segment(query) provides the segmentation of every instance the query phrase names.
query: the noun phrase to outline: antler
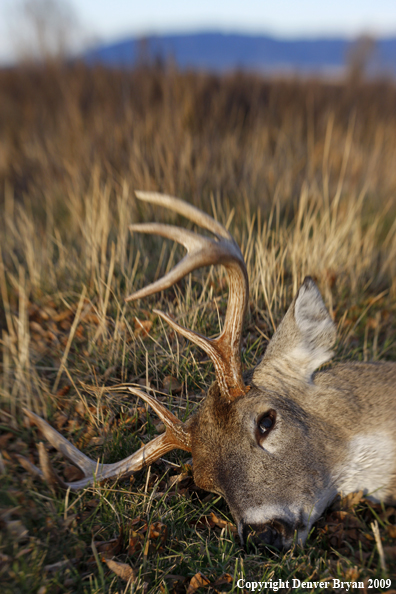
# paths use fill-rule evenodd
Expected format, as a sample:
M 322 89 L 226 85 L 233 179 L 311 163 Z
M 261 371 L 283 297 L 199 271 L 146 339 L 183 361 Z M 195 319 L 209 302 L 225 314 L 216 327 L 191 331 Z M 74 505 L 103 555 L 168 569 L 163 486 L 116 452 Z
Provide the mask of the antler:
M 216 339 L 209 339 L 178 324 L 162 311 L 154 310 L 178 332 L 202 348 L 213 361 L 221 394 L 227 401 L 231 401 L 247 392 L 249 388 L 243 383 L 240 354 L 242 324 L 248 298 L 248 279 L 245 262 L 238 246 L 230 234 L 223 226 L 201 211 L 179 199 L 155 193 L 137 192 L 137 197 L 142 200 L 166 207 L 184 216 L 213 233 L 215 238 L 208 238 L 174 226 L 153 223 L 132 225 L 130 230 L 148 233 L 153 233 L 175 240 L 187 249 L 187 255 L 163 278 L 129 296 L 127 301 L 141 298 L 170 287 L 190 272 L 204 266 L 220 264 L 226 268 L 229 281 L 229 298 L 223 331 Z M 128 457 L 114 464 L 101 464 L 89 458 L 79 450 L 45 421 L 31 411 L 25 409 L 25 413 L 40 430 L 49 442 L 67 458 L 84 472 L 84 479 L 67 484 L 57 476 L 51 465 L 43 443 L 38 446 L 41 470 L 19 455 L 20 462 L 33 474 L 42 476 L 52 485 L 56 484 L 75 490 L 109 478 L 127 476 L 156 460 L 173 449 L 181 449 L 191 452 L 192 435 L 189 422 L 183 423 L 153 397 L 135 388 L 128 387 L 129 391 L 138 396 L 150 405 L 165 424 L 166 431 Z
M 239 247 L 228 231 L 219 223 L 195 207 L 179 199 L 162 194 L 147 192 L 136 192 L 136 196 L 141 200 L 168 208 L 188 218 L 198 225 L 210 231 L 215 235 L 215 240 L 175 226 L 153 223 L 131 225 L 130 230 L 145 233 L 153 233 L 178 242 L 187 249 L 187 254 L 171 271 L 162 278 L 129 296 L 126 301 L 135 300 L 168 288 L 194 270 L 205 266 L 221 264 L 227 269 L 229 284 L 229 298 L 224 327 L 220 335 L 214 339 L 207 338 L 178 324 L 162 311 L 153 310 L 174 329 L 200 347 L 209 355 L 215 367 L 217 380 L 222 396 L 230 401 L 246 393 L 248 389 L 243 382 L 240 354 L 241 335 L 243 319 L 248 299 L 248 277 L 245 263 Z
M 182 449 L 191 452 L 191 438 L 190 431 L 187 425 L 183 423 L 153 397 L 135 388 L 128 387 L 129 391 L 141 398 L 151 406 L 166 426 L 166 431 L 152 440 L 130 456 L 116 463 L 110 464 L 102 464 L 91 459 L 79 450 L 43 419 L 27 409 L 23 410 L 29 418 L 40 430 L 53 447 L 60 451 L 64 456 L 81 469 L 84 474 L 84 478 L 78 481 L 67 483 L 57 476 L 50 463 L 44 445 L 39 443 L 39 454 L 41 470 L 34 466 L 26 459 L 20 456 L 20 461 L 24 467 L 35 474 L 43 477 L 51 484 L 57 483 L 63 487 L 77 490 L 95 482 L 100 482 L 107 479 L 125 477 L 153 462 L 173 449 Z

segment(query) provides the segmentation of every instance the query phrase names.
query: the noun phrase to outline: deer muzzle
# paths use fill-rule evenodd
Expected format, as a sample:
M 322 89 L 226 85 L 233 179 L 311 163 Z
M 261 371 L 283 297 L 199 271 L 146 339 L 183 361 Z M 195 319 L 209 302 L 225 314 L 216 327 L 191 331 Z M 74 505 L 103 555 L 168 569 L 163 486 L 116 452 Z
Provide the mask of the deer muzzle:
M 242 544 L 246 547 L 251 543 L 257 546 L 263 545 L 273 547 L 279 549 L 289 548 L 293 540 L 295 532 L 294 527 L 283 519 L 275 519 L 268 522 L 253 524 L 247 524 L 242 526 L 242 530 L 238 531 L 241 535 Z

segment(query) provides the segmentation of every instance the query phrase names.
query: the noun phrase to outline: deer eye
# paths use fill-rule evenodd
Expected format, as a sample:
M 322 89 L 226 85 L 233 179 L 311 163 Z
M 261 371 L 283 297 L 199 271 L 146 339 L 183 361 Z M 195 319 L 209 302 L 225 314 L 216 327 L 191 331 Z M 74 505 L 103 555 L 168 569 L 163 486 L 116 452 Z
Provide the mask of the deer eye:
M 274 410 L 270 410 L 260 417 L 258 421 L 258 428 L 259 438 L 262 438 L 268 434 L 275 425 L 276 416 L 276 412 Z

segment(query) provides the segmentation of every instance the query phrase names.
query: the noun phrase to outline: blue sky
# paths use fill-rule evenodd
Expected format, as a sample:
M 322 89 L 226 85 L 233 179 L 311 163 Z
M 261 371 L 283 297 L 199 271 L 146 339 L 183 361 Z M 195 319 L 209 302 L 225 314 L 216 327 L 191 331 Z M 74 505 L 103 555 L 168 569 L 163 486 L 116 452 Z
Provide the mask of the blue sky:
M 114 40 L 130 35 L 142 35 L 150 33 L 193 31 L 206 29 L 258 33 L 267 33 L 285 38 L 306 36 L 337 35 L 355 36 L 363 32 L 381 36 L 396 35 L 396 0 L 334 0 L 330 2 L 323 0 L 225 0 L 67 0 L 75 12 L 86 40 Z M 13 54 L 15 31 L 10 34 L 10 14 L 19 0 L 0 0 L 0 62 Z

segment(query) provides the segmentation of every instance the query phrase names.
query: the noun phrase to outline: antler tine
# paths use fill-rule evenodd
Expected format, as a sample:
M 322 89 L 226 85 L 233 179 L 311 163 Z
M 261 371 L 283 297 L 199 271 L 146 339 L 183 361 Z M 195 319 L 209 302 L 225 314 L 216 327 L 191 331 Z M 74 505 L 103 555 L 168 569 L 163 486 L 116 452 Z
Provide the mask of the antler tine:
M 150 395 L 136 388 L 128 387 L 128 390 L 132 393 L 138 396 L 150 405 L 157 415 L 163 422 L 167 428 L 169 434 L 173 435 L 177 443 L 176 448 L 191 452 L 191 438 L 190 431 L 187 425 L 179 420 L 176 416 L 163 406 L 160 402 Z
M 150 464 L 173 449 L 182 449 L 191 452 L 191 438 L 189 428 L 154 398 L 137 389 L 129 388 L 130 391 L 141 398 L 149 404 L 159 416 L 166 426 L 166 431 L 152 440 L 130 456 L 118 462 L 111 464 L 102 464 L 91 459 L 84 454 L 43 419 L 28 409 L 22 409 L 29 418 L 39 429 L 51 445 L 82 470 L 85 476 L 81 480 L 68 483 L 59 478 L 50 466 L 49 461 L 43 451 L 43 444 L 39 445 L 40 461 L 42 472 L 31 464 L 25 464 L 29 461 L 23 461 L 25 467 L 29 466 L 35 474 L 42 476 L 49 482 L 56 483 L 72 490 L 77 490 L 90 485 L 96 481 L 100 482 L 107 479 L 126 477 Z
M 178 198 L 163 194 L 154 192 L 139 191 L 135 191 L 136 197 L 140 200 L 161 206 L 178 213 L 187 218 L 201 227 L 206 229 L 217 235 L 228 239 L 233 240 L 231 235 L 223 226 L 208 215 L 192 205 Z
M 243 383 L 240 355 L 240 346 L 243 318 L 248 298 L 248 279 L 245 262 L 239 247 L 227 230 L 219 223 L 201 211 L 179 199 L 155 193 L 143 192 L 135 192 L 139 199 L 166 207 L 183 215 L 215 234 L 215 239 L 203 236 L 175 226 L 154 223 L 130 225 L 130 230 L 139 232 L 156 234 L 177 241 L 187 249 L 187 255 L 168 273 L 164 277 L 127 297 L 127 301 L 139 299 L 170 287 L 193 270 L 210 265 L 223 264 L 227 270 L 229 280 L 230 294 L 223 331 L 217 339 L 209 339 L 176 323 L 164 313 L 154 310 L 178 332 L 202 348 L 212 359 L 221 393 L 229 401 L 247 392 L 247 388 Z
M 233 241 L 229 246 L 229 240 L 220 239 L 216 240 L 202 236 L 196 233 L 174 226 L 156 223 L 142 223 L 128 226 L 130 230 L 148 234 L 155 234 L 176 241 L 185 247 L 188 253 L 173 269 L 162 278 L 127 297 L 125 301 L 135 300 L 145 297 L 170 287 L 180 280 L 188 274 L 198 268 L 211 265 L 230 262 L 239 257 L 239 248 Z

